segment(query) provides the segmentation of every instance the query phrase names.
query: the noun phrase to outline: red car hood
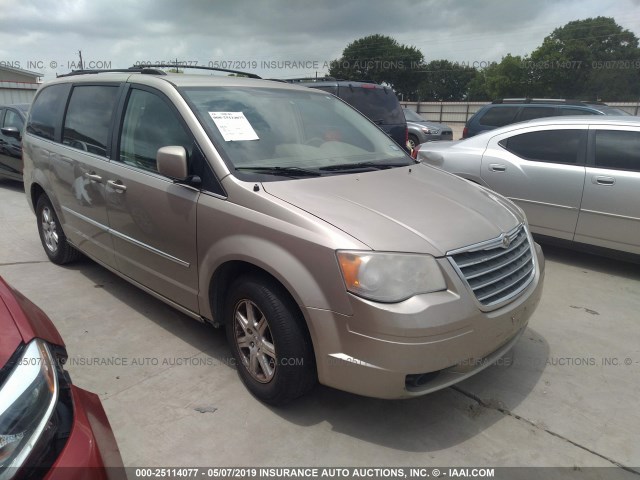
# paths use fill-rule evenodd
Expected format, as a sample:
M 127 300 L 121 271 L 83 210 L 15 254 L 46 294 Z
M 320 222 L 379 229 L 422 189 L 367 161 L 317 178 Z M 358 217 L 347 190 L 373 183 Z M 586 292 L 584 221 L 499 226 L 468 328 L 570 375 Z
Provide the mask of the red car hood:
M 51 321 L 44 312 L 19 292 L 10 287 L 0 276 L 0 368 L 4 367 L 7 362 L 21 343 L 27 343 L 36 337 L 57 345 L 64 346 L 61 336 Z

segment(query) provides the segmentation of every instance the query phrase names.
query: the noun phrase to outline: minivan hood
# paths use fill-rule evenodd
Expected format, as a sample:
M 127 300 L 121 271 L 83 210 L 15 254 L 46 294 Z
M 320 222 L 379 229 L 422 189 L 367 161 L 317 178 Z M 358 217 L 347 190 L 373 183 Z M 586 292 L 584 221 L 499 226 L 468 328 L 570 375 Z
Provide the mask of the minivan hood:
M 524 221 L 515 206 L 500 196 L 460 178 L 427 165 L 418 164 L 409 166 L 363 173 L 263 183 L 263 187 L 266 192 L 303 210 L 333 225 L 375 250 L 426 253 L 436 256 L 444 256 L 448 251 L 498 237 L 501 233 L 509 231 Z

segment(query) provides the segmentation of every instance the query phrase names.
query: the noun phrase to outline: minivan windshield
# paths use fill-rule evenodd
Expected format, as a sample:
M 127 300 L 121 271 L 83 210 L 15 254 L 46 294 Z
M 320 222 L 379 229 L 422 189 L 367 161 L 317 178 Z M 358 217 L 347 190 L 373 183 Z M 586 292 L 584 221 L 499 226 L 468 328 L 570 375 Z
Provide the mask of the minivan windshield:
M 397 144 L 358 112 L 333 96 L 319 91 L 278 88 L 234 87 L 188 87 L 180 90 L 205 128 L 212 141 L 223 157 L 232 173 L 242 179 L 255 179 L 258 175 L 262 181 L 366 171 L 408 165 L 414 163 Z

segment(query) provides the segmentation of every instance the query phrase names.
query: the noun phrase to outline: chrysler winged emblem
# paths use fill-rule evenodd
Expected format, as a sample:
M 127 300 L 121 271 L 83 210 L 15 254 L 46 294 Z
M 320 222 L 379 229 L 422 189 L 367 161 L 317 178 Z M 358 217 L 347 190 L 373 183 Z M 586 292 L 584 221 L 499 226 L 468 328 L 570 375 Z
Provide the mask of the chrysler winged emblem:
M 504 233 L 501 234 L 501 240 L 502 246 L 505 250 L 506 249 L 510 246 L 511 241 L 509 237 Z

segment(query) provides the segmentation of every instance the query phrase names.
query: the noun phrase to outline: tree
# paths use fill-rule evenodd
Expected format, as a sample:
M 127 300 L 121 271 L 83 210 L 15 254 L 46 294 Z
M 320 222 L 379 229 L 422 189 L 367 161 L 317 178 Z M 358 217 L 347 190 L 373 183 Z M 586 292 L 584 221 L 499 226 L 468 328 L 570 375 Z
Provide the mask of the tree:
M 620 100 L 635 99 L 638 95 L 638 68 L 640 64 L 640 51 L 638 47 L 638 38 L 631 32 L 618 25 L 612 17 L 597 17 L 569 22 L 565 26 L 555 29 L 531 55 L 530 59 L 531 73 L 536 96 L 576 98 L 595 100 L 599 98 Z
M 469 94 L 468 98 L 471 100 L 491 100 L 500 98 L 519 97 L 526 97 L 532 95 L 532 89 L 528 59 L 508 54 L 498 63 L 494 63 L 486 67 L 478 73 L 476 77 L 472 79 L 469 85 Z
M 417 91 L 419 77 L 413 73 L 413 69 L 423 64 L 424 58 L 421 52 L 417 48 L 399 44 L 395 39 L 379 34 L 375 34 L 358 39 L 347 45 L 342 54 L 341 58 L 332 62 L 329 71 L 330 75 L 337 78 L 359 81 L 371 81 L 388 84 L 399 94 L 410 96 Z
M 469 83 L 476 77 L 477 73 L 476 69 L 465 65 L 462 65 L 445 60 L 435 60 L 425 65 L 423 70 L 419 71 L 422 78 L 419 85 L 418 92 L 419 99 L 428 101 L 432 100 L 441 101 L 460 101 L 467 98 L 469 87 Z

